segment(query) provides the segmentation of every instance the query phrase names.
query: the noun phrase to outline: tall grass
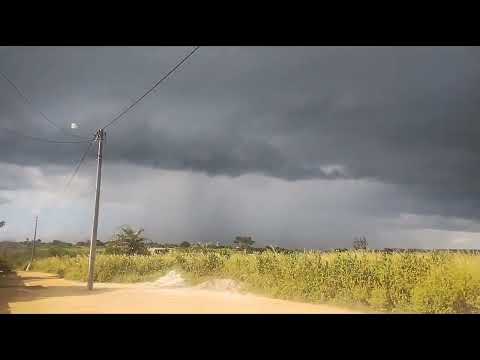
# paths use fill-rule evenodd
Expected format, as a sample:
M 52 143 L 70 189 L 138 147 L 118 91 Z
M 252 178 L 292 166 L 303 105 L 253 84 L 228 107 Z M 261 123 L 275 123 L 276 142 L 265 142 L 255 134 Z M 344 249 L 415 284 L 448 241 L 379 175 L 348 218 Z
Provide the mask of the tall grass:
M 159 275 L 173 268 L 179 269 L 196 282 L 211 277 L 223 277 L 239 281 L 249 290 L 279 298 L 321 303 L 325 302 L 364 305 L 376 310 L 392 312 L 451 313 L 480 313 L 480 257 L 474 255 L 435 253 L 395 253 L 391 254 L 354 251 L 338 253 L 323 253 L 315 252 L 280 254 L 269 251 L 258 254 L 246 254 L 229 251 L 206 250 L 201 252 L 185 252 L 179 251 L 163 255 L 143 256 L 99 255 L 96 264 L 95 281 L 138 281 L 155 274 Z M 71 279 L 86 280 L 88 260 L 84 255 L 75 257 L 60 257 L 41 259 L 34 264 L 35 269 L 59 274 Z
M 29 262 L 31 258 L 32 251 L 30 246 L 20 245 L 15 246 L 0 246 L 0 259 L 14 269 L 24 269 Z M 73 257 L 82 254 L 88 254 L 88 247 L 82 247 L 72 246 L 66 247 L 47 244 L 42 244 L 36 246 L 35 253 L 35 259 L 46 258 L 56 256 L 66 256 Z
M 124 255 L 97 255 L 95 265 L 94 281 L 103 282 L 112 282 L 116 281 L 123 282 L 132 282 L 144 280 L 147 276 L 155 274 L 160 275 L 175 265 L 174 260 L 176 259 L 160 255 L 151 256 L 137 255 L 130 256 Z M 67 279 L 86 281 L 88 273 L 88 256 L 80 255 L 75 257 L 61 256 L 63 257 L 52 257 L 40 259 L 34 263 L 32 269 L 38 271 L 43 271 L 57 274 Z

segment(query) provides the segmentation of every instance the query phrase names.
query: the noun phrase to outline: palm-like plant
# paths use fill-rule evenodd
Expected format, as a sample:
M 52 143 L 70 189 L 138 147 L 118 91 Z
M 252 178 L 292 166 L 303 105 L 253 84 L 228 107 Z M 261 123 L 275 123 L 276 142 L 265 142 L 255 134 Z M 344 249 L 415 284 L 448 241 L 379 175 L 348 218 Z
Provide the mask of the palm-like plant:
M 145 255 L 149 253 L 146 243 L 146 238 L 142 234 L 144 231 L 144 229 L 135 230 L 129 226 L 122 226 L 120 231 L 115 234 L 113 238 L 109 243 L 106 249 L 106 253 L 113 254 L 140 255 Z

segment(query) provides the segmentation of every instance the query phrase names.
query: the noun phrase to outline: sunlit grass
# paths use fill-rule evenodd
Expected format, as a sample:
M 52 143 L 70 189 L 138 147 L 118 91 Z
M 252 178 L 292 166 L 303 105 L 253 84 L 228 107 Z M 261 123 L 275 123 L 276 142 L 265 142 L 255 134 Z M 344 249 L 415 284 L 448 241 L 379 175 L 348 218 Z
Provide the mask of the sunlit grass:
M 163 274 L 169 269 L 176 268 L 186 274 L 188 279 L 195 282 L 214 277 L 234 279 L 242 283 L 247 290 L 279 298 L 305 301 L 315 303 L 327 303 L 348 304 L 367 307 L 377 311 L 397 312 L 448 313 L 480 313 L 480 257 L 473 255 L 438 253 L 386 253 L 354 251 L 337 253 L 303 252 L 280 254 L 269 251 L 257 254 L 247 254 L 226 250 L 206 250 L 193 252 L 177 251 L 163 255 L 145 256 L 97 255 L 95 281 L 104 282 L 115 281 L 130 282 L 150 280 Z M 35 270 L 57 273 L 65 278 L 86 281 L 89 258 L 85 256 L 72 257 L 53 257 L 38 260 L 34 266 Z

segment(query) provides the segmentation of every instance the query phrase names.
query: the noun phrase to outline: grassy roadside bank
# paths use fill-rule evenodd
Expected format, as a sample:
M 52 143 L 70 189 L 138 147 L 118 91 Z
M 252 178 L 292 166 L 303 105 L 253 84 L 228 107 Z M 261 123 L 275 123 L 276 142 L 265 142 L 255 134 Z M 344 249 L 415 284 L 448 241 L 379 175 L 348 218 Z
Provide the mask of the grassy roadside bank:
M 315 303 L 330 303 L 366 306 L 376 311 L 435 313 L 480 313 L 480 257 L 474 255 L 429 253 L 396 253 L 392 254 L 363 252 L 325 253 L 312 252 L 287 254 L 268 252 L 260 254 L 244 254 L 225 251 L 208 250 L 201 252 L 189 252 L 177 251 L 163 255 L 145 256 L 99 255 L 96 262 L 95 282 L 125 282 L 148 281 L 165 274 L 169 269 L 178 269 L 193 283 L 214 277 L 232 279 L 241 282 L 247 290 L 277 298 Z M 68 257 L 64 256 L 39 259 L 34 265 L 34 270 L 55 273 L 68 279 L 86 281 L 89 258 L 85 256 Z
M 30 245 L 16 244 L 13 246 L 9 246 L 4 244 L 0 244 L 0 263 L 8 264 L 8 266 L 14 269 L 24 269 L 31 259 L 32 250 Z M 87 255 L 89 250 L 87 247 L 71 246 L 59 246 L 48 244 L 40 244 L 36 246 L 35 253 L 35 259 L 40 259 L 58 256 L 63 256 L 74 257 L 78 255 Z

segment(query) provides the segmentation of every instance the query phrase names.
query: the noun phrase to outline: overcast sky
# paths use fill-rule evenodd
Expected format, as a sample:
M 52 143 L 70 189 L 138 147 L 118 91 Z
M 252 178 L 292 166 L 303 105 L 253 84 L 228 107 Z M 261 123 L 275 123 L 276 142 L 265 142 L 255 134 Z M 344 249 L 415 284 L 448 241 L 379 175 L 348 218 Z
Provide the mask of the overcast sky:
M 107 130 L 100 215 L 99 238 L 106 241 L 120 224 L 144 227 L 151 240 L 163 242 L 197 241 L 230 243 L 236 235 L 250 235 L 261 245 L 269 244 L 300 248 L 349 247 L 356 236 L 365 236 L 373 247 L 440 247 L 471 248 L 480 246 L 480 140 L 480 48 L 470 47 L 201 47 L 179 70 L 159 86 L 155 92 Z M 42 143 L 18 137 L 5 128 L 28 135 L 57 140 L 72 140 L 41 117 L 40 111 L 60 126 L 69 129 L 72 122 L 79 124 L 74 134 L 89 137 L 155 83 L 192 48 L 175 47 L 1 47 L 0 68 L 31 100 L 33 106 L 26 105 L 8 82 L 0 78 L 0 219 L 8 223 L 0 232 L 0 240 L 23 240 L 33 232 L 33 216 L 39 214 L 39 238 L 78 241 L 90 238 L 95 180 L 95 148 L 65 194 L 63 189 L 86 145 Z

